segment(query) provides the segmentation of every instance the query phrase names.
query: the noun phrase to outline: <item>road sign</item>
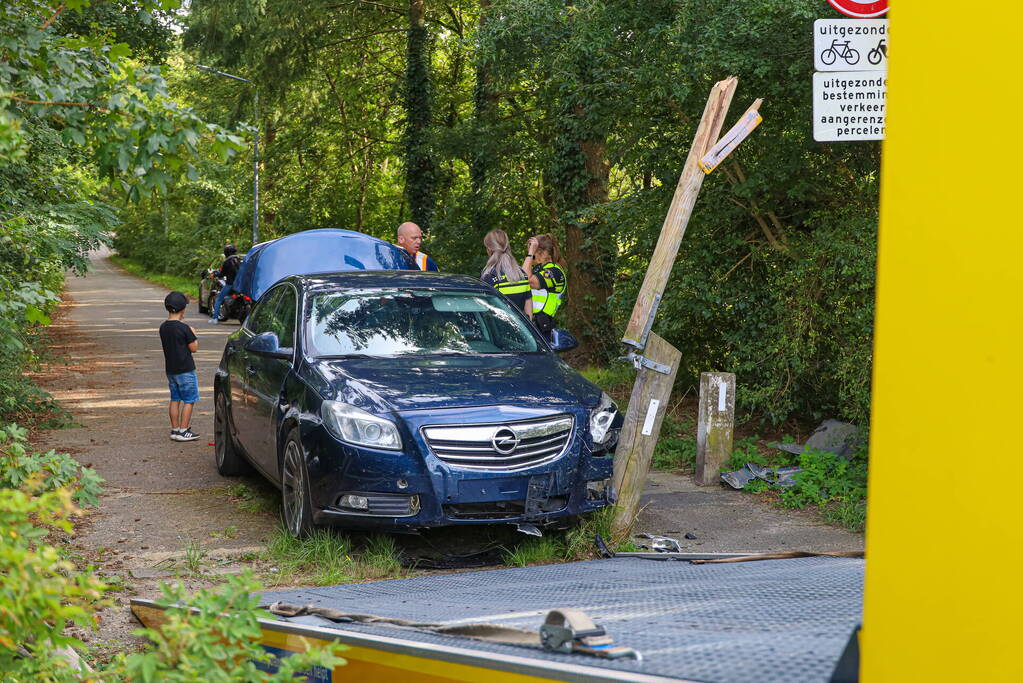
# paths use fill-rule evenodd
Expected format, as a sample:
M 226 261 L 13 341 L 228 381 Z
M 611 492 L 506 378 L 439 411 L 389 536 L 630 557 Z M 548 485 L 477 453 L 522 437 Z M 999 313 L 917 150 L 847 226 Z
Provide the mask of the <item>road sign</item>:
M 819 19 L 814 22 L 814 58 L 815 70 L 826 71 L 882 70 L 887 69 L 888 59 L 888 19 L 855 20 L 851 19 Z
M 813 79 L 813 95 L 814 139 L 821 142 L 842 141 L 883 140 L 885 131 L 887 71 L 849 71 L 845 72 L 816 72 Z
M 848 16 L 859 19 L 865 19 L 874 18 L 882 16 L 888 12 L 889 6 L 888 0 L 827 0 L 838 11 Z

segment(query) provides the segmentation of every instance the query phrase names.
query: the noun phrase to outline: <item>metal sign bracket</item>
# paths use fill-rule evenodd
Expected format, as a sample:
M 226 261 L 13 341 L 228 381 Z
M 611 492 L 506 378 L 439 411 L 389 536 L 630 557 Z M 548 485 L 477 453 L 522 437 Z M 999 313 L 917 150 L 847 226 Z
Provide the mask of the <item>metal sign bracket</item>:
M 633 352 L 630 352 L 625 356 L 620 357 L 619 360 L 625 361 L 631 363 L 637 370 L 644 368 L 663 374 L 670 374 L 672 369 L 669 365 L 663 364 L 644 357 Z

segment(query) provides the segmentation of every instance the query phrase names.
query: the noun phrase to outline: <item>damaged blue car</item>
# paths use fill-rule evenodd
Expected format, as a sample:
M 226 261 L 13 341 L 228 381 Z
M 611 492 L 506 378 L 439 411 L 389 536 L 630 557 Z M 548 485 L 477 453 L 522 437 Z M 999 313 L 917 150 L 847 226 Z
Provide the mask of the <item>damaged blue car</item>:
M 493 289 L 470 277 L 397 270 L 289 276 L 273 285 L 260 298 L 242 328 L 229 339 L 215 378 L 215 449 L 217 469 L 224 475 L 238 475 L 252 466 L 282 490 L 282 519 L 289 533 L 300 537 L 319 524 L 409 532 L 437 526 L 495 524 L 563 525 L 613 501 L 612 462 L 622 418 L 612 400 L 555 354 L 575 346 L 575 340 L 560 330 L 551 345 L 516 307 Z

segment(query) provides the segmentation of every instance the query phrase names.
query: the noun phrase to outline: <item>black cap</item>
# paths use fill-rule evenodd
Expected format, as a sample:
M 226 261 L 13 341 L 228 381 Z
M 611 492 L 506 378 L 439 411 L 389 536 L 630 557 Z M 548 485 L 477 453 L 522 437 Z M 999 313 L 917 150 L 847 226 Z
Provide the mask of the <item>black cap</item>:
M 187 297 L 182 293 L 178 291 L 173 291 L 166 296 L 164 301 L 165 307 L 169 312 L 174 313 L 184 310 L 187 307 L 188 301 Z

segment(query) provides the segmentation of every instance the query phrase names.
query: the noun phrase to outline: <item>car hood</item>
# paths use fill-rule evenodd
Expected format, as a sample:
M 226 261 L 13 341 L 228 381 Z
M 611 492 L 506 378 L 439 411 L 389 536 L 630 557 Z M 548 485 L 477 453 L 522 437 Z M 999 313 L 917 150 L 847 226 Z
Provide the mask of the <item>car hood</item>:
M 552 354 L 525 354 L 517 356 L 447 356 L 329 359 L 314 360 L 309 365 L 325 383 L 323 396 L 351 404 L 373 412 L 401 411 L 419 409 L 471 407 L 493 405 L 520 405 L 533 406 L 573 404 L 591 406 L 598 402 L 601 390 Z

